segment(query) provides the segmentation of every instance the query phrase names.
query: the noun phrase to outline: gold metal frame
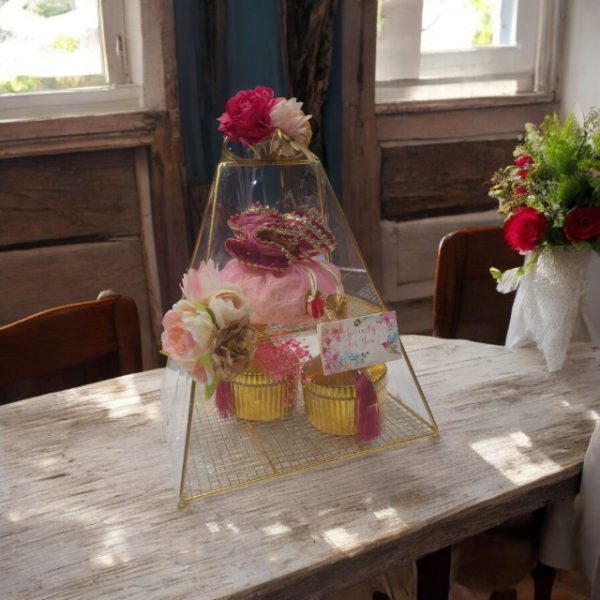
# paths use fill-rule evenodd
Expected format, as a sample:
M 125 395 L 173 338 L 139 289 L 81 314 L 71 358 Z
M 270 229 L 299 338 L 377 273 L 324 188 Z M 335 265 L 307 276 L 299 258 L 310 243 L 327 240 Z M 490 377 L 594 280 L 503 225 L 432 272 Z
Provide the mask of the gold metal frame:
M 270 479 L 292 473 L 304 471 L 321 465 L 351 458 L 360 454 L 374 452 L 407 443 L 415 439 L 438 435 L 438 427 L 401 340 L 400 347 L 403 359 L 406 363 L 409 374 L 429 417 L 430 423 L 404 403 L 399 396 L 388 392 L 386 400 L 388 405 L 386 423 L 390 418 L 390 407 L 400 407 L 405 420 L 412 419 L 412 423 L 420 423 L 421 430 L 414 429 L 415 433 L 404 437 L 386 438 L 371 446 L 363 446 L 357 445 L 338 455 L 317 459 L 309 463 L 278 471 L 264 446 L 270 439 L 260 437 L 258 424 L 250 422 L 241 422 L 237 425 L 254 441 L 256 446 L 265 456 L 265 461 L 271 471 L 245 481 L 202 492 L 186 491 L 190 462 L 195 462 L 196 458 L 191 451 L 191 440 L 199 411 L 194 411 L 195 402 L 203 402 L 196 398 L 197 387 L 193 381 L 190 391 L 187 426 L 184 453 L 179 481 L 179 506 L 184 507 L 190 500 L 228 489 L 246 486 L 261 480 Z M 274 160 L 236 157 L 228 148 L 225 140 L 222 161 L 218 164 L 213 185 L 211 187 L 200 230 L 189 266 L 196 264 L 201 241 L 208 226 L 207 260 L 212 256 L 214 239 L 214 228 L 221 171 L 226 167 L 312 165 L 316 168 L 320 168 L 320 160 L 306 148 L 299 156 L 288 158 L 280 157 Z M 364 304 L 365 313 L 361 312 L 361 317 L 388 309 L 374 283 L 373 289 L 379 303 L 378 305 L 363 299 L 351 296 L 348 300 Z M 355 237 L 341 208 L 339 214 L 341 225 L 349 235 L 351 243 L 358 252 L 358 257 L 367 276 L 374 282 L 372 274 L 361 253 Z M 310 322 L 300 327 L 270 332 L 267 327 L 260 331 L 261 336 L 276 335 L 314 330 L 314 323 Z M 325 208 L 320 176 L 316 173 L 318 202 L 321 213 L 325 218 Z M 200 405 L 206 416 L 206 402 Z M 304 405 L 300 402 L 302 408 L 295 413 L 303 413 Z M 325 179 L 325 185 L 330 188 L 330 184 Z M 335 198 L 335 194 L 330 190 L 331 197 Z M 324 436 L 328 435 L 314 431 L 319 435 Z

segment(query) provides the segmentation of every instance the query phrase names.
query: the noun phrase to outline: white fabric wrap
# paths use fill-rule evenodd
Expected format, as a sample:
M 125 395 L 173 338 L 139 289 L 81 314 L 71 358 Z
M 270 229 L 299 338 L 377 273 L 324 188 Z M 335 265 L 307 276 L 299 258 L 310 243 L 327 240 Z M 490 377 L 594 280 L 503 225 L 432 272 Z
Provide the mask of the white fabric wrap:
M 543 252 L 538 260 L 537 270 L 523 277 L 514 302 L 506 345 L 512 347 L 536 343 L 545 355 L 549 370 L 557 370 L 563 365 L 569 341 L 587 341 L 600 342 L 600 257 L 597 253 L 554 248 Z M 580 568 L 592 587 L 591 600 L 600 600 L 600 424 L 597 424 L 585 456 L 580 493 L 575 497 L 569 497 L 548 507 L 540 545 L 540 560 L 548 565 L 564 569 Z
M 540 548 L 540 561 L 557 568 L 568 569 L 580 568 L 591 586 L 591 600 L 600 600 L 600 500 L 600 428 L 600 424 L 597 424 L 593 433 L 585 456 L 580 491 L 576 498 L 569 498 L 557 503 L 549 508 L 542 533 Z
M 574 341 L 600 340 L 600 312 L 597 302 L 600 298 L 600 257 L 588 248 L 579 251 L 569 247 L 548 247 L 541 250 L 535 270 L 524 275 L 517 290 L 505 345 L 510 348 L 536 344 L 543 354 L 549 371 L 559 371 L 565 362 L 569 342 Z

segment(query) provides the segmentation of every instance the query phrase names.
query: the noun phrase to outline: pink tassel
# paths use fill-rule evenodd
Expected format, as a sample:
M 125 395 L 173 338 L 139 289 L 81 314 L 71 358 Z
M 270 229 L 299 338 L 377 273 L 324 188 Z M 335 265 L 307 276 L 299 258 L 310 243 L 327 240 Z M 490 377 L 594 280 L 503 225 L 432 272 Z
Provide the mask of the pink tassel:
M 221 381 L 217 387 L 215 395 L 215 402 L 218 413 L 221 418 L 227 418 L 233 416 L 235 413 L 235 409 L 231 386 L 228 382 Z
M 368 441 L 377 438 L 381 433 L 380 410 L 376 391 L 371 380 L 358 369 L 356 381 L 357 407 L 356 415 L 357 425 L 357 432 L 356 436 L 358 441 Z

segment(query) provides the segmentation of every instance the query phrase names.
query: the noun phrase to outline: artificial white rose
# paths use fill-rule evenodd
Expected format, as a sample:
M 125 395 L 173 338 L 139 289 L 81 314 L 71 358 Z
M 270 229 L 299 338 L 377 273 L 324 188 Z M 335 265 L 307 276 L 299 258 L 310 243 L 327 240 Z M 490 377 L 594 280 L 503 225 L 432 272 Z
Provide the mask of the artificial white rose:
M 222 289 L 212 292 L 207 298 L 207 303 L 208 307 L 212 312 L 217 325 L 220 329 L 234 323 L 238 323 L 248 318 L 251 310 L 250 304 L 239 288 L 237 289 Z
M 308 121 L 312 115 L 305 115 L 301 109 L 303 103 L 296 100 L 296 97 L 276 103 L 271 110 L 270 117 L 272 126 L 280 130 L 292 140 L 306 146 L 309 144 L 312 135 L 312 131 Z
M 197 308 L 191 305 L 195 310 L 185 310 L 182 315 L 182 322 L 191 335 L 198 348 L 198 354 L 203 354 L 209 351 L 216 333 L 217 329 L 208 311 L 203 308 Z

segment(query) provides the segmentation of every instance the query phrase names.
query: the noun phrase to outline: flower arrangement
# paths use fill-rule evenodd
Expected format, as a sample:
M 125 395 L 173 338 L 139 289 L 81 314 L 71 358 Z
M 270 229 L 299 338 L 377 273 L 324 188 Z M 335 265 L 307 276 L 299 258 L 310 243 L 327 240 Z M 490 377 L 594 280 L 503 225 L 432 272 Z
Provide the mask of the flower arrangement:
M 256 332 L 248 325 L 251 308 L 250 304 L 239 286 L 222 280 L 212 260 L 201 263 L 199 269 L 189 269 L 183 277 L 182 286 L 183 297 L 163 317 L 163 332 L 161 337 L 163 352 L 179 364 L 197 381 L 206 385 L 206 397 L 210 398 L 221 381 L 229 381 L 237 374 L 246 370 L 256 350 L 257 340 Z
M 600 111 L 591 111 L 581 127 L 572 113 L 562 122 L 556 114 L 547 117 L 540 127 L 527 123 L 521 143 L 514 150 L 515 162 L 494 174 L 490 195 L 499 201 L 499 211 L 507 216 L 504 226 L 505 240 L 511 248 L 527 256 L 524 266 L 502 273 L 496 269 L 490 270 L 498 283 L 499 292 L 507 292 L 516 289 L 522 276 L 535 270 L 539 254 L 544 248 L 561 247 L 572 247 L 579 250 L 589 247 L 600 253 Z
M 224 112 L 218 119 L 220 124 L 218 130 L 222 132 L 231 140 L 251 147 L 266 141 L 278 130 L 293 142 L 306 146 L 310 143 L 312 132 L 309 122 L 311 115 L 305 115 L 302 110 L 302 102 L 298 102 L 295 98 L 288 99 L 281 97 L 275 97 L 273 89 L 263 86 L 259 86 L 255 88 L 240 91 L 227 101 Z

